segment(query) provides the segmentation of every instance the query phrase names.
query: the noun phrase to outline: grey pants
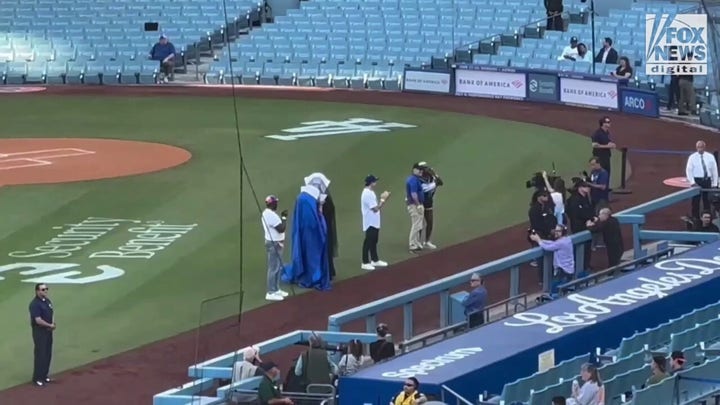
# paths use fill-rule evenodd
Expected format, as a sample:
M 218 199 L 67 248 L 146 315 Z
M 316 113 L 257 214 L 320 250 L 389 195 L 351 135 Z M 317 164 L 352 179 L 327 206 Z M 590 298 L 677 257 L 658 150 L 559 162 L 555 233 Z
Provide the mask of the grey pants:
M 282 259 L 283 251 L 283 247 L 280 242 L 274 242 L 265 240 L 265 245 L 267 256 L 267 292 L 272 293 L 278 291 L 281 274 L 283 267 Z

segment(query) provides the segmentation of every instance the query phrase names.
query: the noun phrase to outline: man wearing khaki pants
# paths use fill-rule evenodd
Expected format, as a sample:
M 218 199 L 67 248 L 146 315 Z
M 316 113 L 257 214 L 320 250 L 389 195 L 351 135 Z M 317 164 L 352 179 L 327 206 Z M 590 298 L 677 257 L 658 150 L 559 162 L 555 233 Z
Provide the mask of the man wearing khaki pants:
M 422 181 L 421 183 L 422 168 L 420 163 L 413 164 L 412 173 L 406 180 L 406 196 L 407 210 L 410 216 L 411 222 L 411 227 L 409 235 L 409 248 L 411 252 L 417 253 L 423 249 L 423 243 L 421 239 L 421 233 L 424 227 L 424 209 L 423 205 L 424 199 L 424 194 L 422 190 Z

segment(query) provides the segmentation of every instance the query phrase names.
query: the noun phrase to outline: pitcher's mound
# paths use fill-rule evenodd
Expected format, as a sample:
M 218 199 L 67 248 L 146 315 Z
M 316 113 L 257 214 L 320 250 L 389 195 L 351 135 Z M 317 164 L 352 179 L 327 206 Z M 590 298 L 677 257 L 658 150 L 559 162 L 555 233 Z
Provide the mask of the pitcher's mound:
M 104 139 L 60 138 L 33 138 L 31 139 L 0 139 L 0 185 L 59 183 L 103 179 L 134 175 L 164 170 L 183 164 L 191 158 L 191 153 L 181 148 L 162 144 L 144 142 Z

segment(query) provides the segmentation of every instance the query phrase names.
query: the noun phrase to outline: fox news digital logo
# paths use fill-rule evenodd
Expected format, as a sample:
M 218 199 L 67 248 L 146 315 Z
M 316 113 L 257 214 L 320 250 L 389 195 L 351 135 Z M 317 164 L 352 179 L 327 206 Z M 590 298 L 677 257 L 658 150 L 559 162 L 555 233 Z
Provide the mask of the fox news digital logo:
M 646 14 L 646 25 L 645 62 L 647 75 L 707 75 L 707 59 L 708 55 L 707 36 L 707 14 L 679 14 L 675 15 L 663 14 Z

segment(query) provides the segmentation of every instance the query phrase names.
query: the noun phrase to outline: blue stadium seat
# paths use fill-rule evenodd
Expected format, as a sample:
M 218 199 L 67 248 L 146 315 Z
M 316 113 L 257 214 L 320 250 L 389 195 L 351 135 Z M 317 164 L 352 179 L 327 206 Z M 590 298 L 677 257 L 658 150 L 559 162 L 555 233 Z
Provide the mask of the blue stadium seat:
M 48 84 L 65 84 L 65 76 L 67 69 L 66 62 L 58 61 L 52 61 L 47 63 L 46 78 L 45 82 Z
M 143 61 L 133 60 L 131 61 L 125 61 L 124 64 L 121 79 L 121 84 L 138 84 L 138 77 L 142 69 Z
M 24 84 L 25 78 L 27 71 L 27 63 L 23 61 L 21 62 L 16 61 L 14 62 L 8 62 L 5 66 L 5 70 L 3 73 L 3 83 L 8 84 Z

